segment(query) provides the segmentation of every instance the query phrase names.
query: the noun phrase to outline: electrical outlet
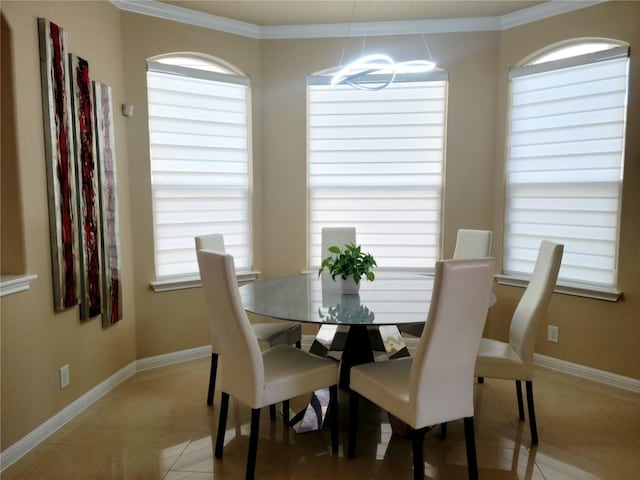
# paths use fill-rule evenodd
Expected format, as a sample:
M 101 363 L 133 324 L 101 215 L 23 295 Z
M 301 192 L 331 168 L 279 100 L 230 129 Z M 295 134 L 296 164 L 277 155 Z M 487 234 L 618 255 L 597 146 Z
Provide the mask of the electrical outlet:
M 559 339 L 559 327 L 557 326 L 549 325 L 548 327 L 548 331 L 547 340 L 551 342 L 558 343 Z
M 63 366 L 60 369 L 60 387 L 63 388 L 67 387 L 70 383 L 70 377 L 69 366 L 68 364 Z

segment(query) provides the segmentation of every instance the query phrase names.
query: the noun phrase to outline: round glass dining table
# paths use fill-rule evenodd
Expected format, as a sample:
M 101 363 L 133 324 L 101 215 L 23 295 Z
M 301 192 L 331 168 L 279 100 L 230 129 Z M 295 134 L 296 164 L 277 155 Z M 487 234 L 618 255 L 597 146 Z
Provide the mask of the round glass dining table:
M 348 388 L 350 367 L 359 364 L 374 361 L 374 351 L 385 351 L 388 358 L 396 358 L 410 355 L 396 325 L 405 324 L 424 323 L 428 314 L 433 286 L 434 277 L 415 273 L 391 271 L 377 271 L 375 280 L 371 282 L 362 279 L 359 294 L 342 294 L 339 277 L 334 281 L 328 274 L 306 273 L 290 276 L 257 281 L 241 286 L 240 291 L 245 309 L 249 312 L 277 319 L 317 324 L 320 328 L 310 349 L 312 353 L 323 356 L 337 352 L 341 358 L 340 385 L 344 389 Z

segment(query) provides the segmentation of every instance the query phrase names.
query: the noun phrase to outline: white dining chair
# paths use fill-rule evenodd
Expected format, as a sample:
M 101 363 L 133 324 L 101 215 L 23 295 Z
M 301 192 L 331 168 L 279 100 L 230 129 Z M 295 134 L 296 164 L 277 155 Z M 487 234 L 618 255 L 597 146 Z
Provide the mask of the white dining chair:
M 459 229 L 457 233 L 456 243 L 453 258 L 456 259 L 464 259 L 483 258 L 491 256 L 492 238 L 492 231 L 487 230 L 465 229 Z
M 363 396 L 410 426 L 413 448 L 413 478 L 424 480 L 423 444 L 424 435 L 431 426 L 458 419 L 464 418 L 465 435 L 469 478 L 478 479 L 473 419 L 474 413 L 473 394 L 475 361 L 486 317 L 494 267 L 493 258 L 471 260 L 449 260 L 437 262 L 433 292 L 428 317 L 414 357 L 359 365 L 351 368 L 348 446 L 348 458 L 355 457 L 359 397 Z
M 476 363 L 476 374 L 480 383 L 483 383 L 485 377 L 515 380 L 519 415 L 520 420 L 524 420 L 524 413 L 521 384 L 522 379 L 526 384 L 526 393 L 532 444 L 538 444 L 538 439 L 533 394 L 533 359 L 536 335 L 539 330 L 556 283 L 563 253 L 563 245 L 542 240 L 538 253 L 533 273 L 513 315 L 511 322 L 508 343 L 488 338 L 482 338 Z
M 255 335 L 259 341 L 271 346 L 282 344 L 290 345 L 294 344 L 301 349 L 301 326 L 297 323 L 271 322 L 273 323 L 253 323 L 252 326 Z M 211 338 L 212 352 L 209 383 L 207 397 L 207 405 L 213 405 L 214 396 L 218 363 L 218 342 L 216 332 L 211 331 Z M 207 250 L 221 252 L 225 252 L 225 247 L 223 235 L 219 234 L 212 234 L 195 237 L 196 251 Z M 275 409 L 272 408 L 271 415 L 273 419 L 275 416 Z
M 487 230 L 463 229 L 458 229 L 456 243 L 453 259 L 469 259 L 486 258 L 491 256 L 492 238 L 492 232 Z M 398 325 L 400 331 L 417 337 L 421 336 L 424 325 L 421 324 Z
M 219 420 L 214 454 L 217 459 L 222 459 L 230 395 L 251 409 L 251 422 L 246 474 L 247 479 L 254 479 L 259 433 L 260 408 L 284 401 L 287 412 L 289 399 L 322 388 L 329 387 L 330 397 L 329 411 L 331 430 L 331 446 L 334 453 L 338 452 L 338 398 L 337 393 L 338 363 L 333 360 L 319 357 L 289 345 L 277 345 L 261 352 L 253 329 L 245 313 L 236 279 L 233 257 L 225 253 L 202 250 L 198 250 L 197 255 L 201 278 L 212 332 L 225 332 L 224 341 L 218 342 L 219 352 L 223 365 L 220 377 L 221 400 Z
M 355 227 L 324 227 L 321 231 L 321 255 L 320 262 L 329 256 L 334 255 L 328 251 L 329 247 L 336 246 L 342 249 L 348 244 L 356 244 L 356 231 Z

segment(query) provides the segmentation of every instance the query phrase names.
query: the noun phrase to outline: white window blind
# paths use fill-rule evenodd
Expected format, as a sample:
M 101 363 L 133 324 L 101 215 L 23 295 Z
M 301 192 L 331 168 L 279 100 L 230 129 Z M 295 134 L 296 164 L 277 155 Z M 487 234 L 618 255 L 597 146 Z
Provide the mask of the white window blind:
M 566 281 L 614 287 L 616 283 L 617 257 L 627 94 L 627 47 L 619 47 L 605 51 L 514 69 L 511 73 L 511 108 L 505 227 L 504 270 L 506 274 L 531 274 L 541 240 L 548 239 L 565 245 L 559 278 Z
M 432 80 L 404 81 L 397 79 L 389 87 L 376 91 L 363 91 L 347 85 L 330 86 L 320 77 L 309 77 L 308 91 L 309 261 L 309 267 L 320 265 L 321 231 L 323 227 L 352 226 L 356 228 L 358 243 L 375 257 L 379 268 L 431 269 L 439 257 L 447 81 L 445 72 L 437 72 Z
M 218 73 L 148 61 L 147 78 L 152 186 L 153 196 L 156 275 L 158 279 L 170 277 L 198 275 L 198 269 L 194 243 L 194 236 L 215 233 L 224 234 L 225 249 L 233 255 L 237 270 L 249 270 L 251 266 L 249 211 L 250 204 L 248 107 L 249 103 L 249 82 L 247 77 Z

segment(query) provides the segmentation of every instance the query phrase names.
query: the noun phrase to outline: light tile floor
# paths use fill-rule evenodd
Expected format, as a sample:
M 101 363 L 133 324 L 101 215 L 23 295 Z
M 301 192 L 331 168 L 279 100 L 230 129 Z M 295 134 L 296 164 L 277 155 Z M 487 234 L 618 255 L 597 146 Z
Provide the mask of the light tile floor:
M 139 373 L 119 386 L 2 473 L 2 480 L 72 479 L 197 480 L 223 480 L 244 478 L 248 439 L 249 409 L 231 403 L 224 459 L 213 459 L 212 439 L 216 432 L 219 397 L 217 393 L 214 407 L 206 407 L 205 400 L 209 361 L 202 359 Z M 571 479 L 640 480 L 640 395 L 616 389 L 545 369 L 538 368 L 534 385 L 540 445 L 531 447 L 528 421 L 518 421 L 514 382 L 489 379 L 475 386 L 476 438 L 480 477 L 487 480 L 516 479 Z M 411 479 L 411 457 L 409 441 L 392 433 L 386 414 L 366 402 L 361 402 L 357 458 L 349 461 L 342 452 L 331 456 L 329 430 L 298 435 L 278 422 L 272 423 L 266 410 L 262 413 L 256 479 L 348 480 L 353 479 Z M 426 476 L 430 479 L 466 479 L 467 475 L 462 421 L 450 423 L 447 440 L 439 440 L 437 429 L 427 434 L 425 445 Z M 347 396 L 342 394 L 340 419 L 343 432 L 347 424 Z M 346 447 L 346 436 L 342 434 L 340 443 Z

